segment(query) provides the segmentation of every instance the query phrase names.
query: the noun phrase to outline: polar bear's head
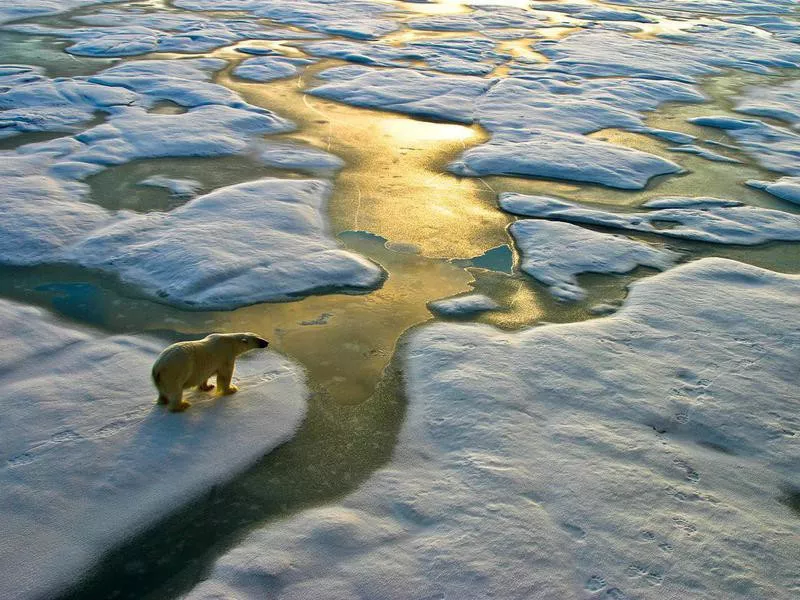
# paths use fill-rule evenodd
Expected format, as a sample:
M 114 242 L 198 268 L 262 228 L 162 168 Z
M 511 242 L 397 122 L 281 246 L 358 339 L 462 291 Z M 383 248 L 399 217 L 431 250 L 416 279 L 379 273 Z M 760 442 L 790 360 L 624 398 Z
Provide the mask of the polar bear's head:
M 230 336 L 233 340 L 238 354 L 254 349 L 268 347 L 269 343 L 268 341 L 253 333 L 249 332 L 244 333 L 230 334 Z

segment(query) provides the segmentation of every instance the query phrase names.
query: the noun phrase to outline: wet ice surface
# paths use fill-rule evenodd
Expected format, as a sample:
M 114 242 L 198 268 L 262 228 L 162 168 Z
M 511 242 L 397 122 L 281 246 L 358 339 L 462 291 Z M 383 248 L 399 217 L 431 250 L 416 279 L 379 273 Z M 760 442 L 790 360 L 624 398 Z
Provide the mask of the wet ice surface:
M 483 325 L 438 324 L 415 331 L 404 350 L 408 373 L 409 409 L 392 462 L 341 503 L 310 510 L 255 532 L 216 562 L 209 579 L 195 588 L 187 598 L 325 597 L 591 598 L 661 598 L 687 594 L 711 598 L 790 599 L 796 590 L 795 538 L 800 534 L 799 522 L 779 499 L 800 455 L 791 403 L 795 390 L 800 292 L 799 280 L 722 259 L 705 259 L 637 283 L 622 310 L 608 319 L 504 333 Z
M 302 367 L 270 351 L 240 359 L 235 377 L 241 391 L 221 399 L 205 393 L 186 392 L 193 407 L 180 416 L 154 404 L 156 393 L 150 382 L 150 368 L 165 342 L 142 336 L 113 336 L 57 321 L 39 310 L 2 300 L 0 306 L 2 410 L 2 438 L 0 518 L 0 595 L 5 599 L 50 597 L 72 583 L 107 551 L 131 534 L 231 478 L 293 435 L 304 415 L 307 393 Z

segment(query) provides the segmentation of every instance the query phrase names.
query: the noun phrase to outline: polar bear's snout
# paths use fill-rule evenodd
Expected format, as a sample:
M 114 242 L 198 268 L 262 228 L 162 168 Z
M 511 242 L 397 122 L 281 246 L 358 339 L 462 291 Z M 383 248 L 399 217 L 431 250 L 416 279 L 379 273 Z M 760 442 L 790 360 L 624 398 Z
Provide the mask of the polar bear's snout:
M 258 338 L 258 343 L 260 348 L 264 348 L 268 347 L 269 343 L 268 341 L 262 338 Z

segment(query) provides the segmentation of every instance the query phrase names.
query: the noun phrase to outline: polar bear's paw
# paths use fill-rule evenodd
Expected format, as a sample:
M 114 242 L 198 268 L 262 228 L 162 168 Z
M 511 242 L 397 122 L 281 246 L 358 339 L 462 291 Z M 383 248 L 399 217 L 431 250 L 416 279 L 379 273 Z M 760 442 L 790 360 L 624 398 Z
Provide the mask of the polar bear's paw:
M 172 412 L 182 412 L 184 411 L 191 406 L 191 403 L 182 400 L 180 403 L 175 406 L 171 406 L 169 410 Z
M 220 391 L 221 395 L 229 395 L 233 394 L 237 392 L 239 388 L 232 384 L 227 387 L 227 388 Z

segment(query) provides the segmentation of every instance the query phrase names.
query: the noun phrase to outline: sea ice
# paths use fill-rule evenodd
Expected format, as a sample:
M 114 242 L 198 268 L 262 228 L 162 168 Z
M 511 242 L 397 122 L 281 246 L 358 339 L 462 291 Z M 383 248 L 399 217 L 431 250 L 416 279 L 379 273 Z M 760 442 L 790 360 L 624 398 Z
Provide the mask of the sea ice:
M 763 190 L 779 198 L 796 204 L 800 204 L 800 177 L 784 177 L 774 182 L 754 180 L 746 181 L 749 186 Z
M 241 78 L 261 82 L 268 82 L 274 80 L 293 76 L 298 74 L 298 68 L 314 61 L 307 59 L 302 59 L 267 56 L 262 56 L 244 60 L 233 70 L 233 74 Z
M 433 312 L 437 314 L 449 317 L 467 316 L 482 312 L 498 309 L 499 305 L 492 299 L 482 294 L 474 293 L 436 301 L 428 303 L 428 308 Z
M 376 39 L 397 30 L 400 26 L 397 20 L 390 18 L 387 13 L 400 11 L 397 7 L 389 3 L 366 0 L 350 0 L 344 3 L 337 0 L 175 0 L 173 5 L 178 8 L 201 11 L 212 10 L 246 11 L 258 17 L 285 24 L 301 27 L 310 31 L 359 39 Z
M 670 12 L 677 11 L 685 11 L 693 13 L 713 13 L 734 15 L 738 14 L 779 13 L 791 13 L 794 7 L 796 0 L 606 0 L 608 3 Z
M 782 120 L 794 125 L 800 125 L 800 80 L 793 80 L 774 86 L 755 86 L 747 88 L 738 98 L 735 107 L 736 111 L 756 116 L 773 118 Z
M 534 196 L 515 193 L 501 193 L 499 199 L 501 208 L 514 214 L 545 219 L 587 224 L 722 244 L 755 245 L 773 241 L 800 241 L 800 215 L 756 207 L 727 205 L 724 200 L 703 198 L 687 200 L 682 198 L 663 199 L 662 208 L 645 212 L 619 213 L 584 207 L 574 203 L 546 196 Z
M 0 352 L 0 374 L 3 442 L 0 475 L 0 562 L 3 566 L 0 597 L 13 600 L 53 597 L 91 568 L 101 555 L 137 532 L 201 496 L 213 486 L 230 479 L 292 436 L 304 416 L 308 393 L 302 368 L 273 352 L 261 352 L 238 360 L 236 377 L 240 390 L 236 395 L 217 399 L 208 394 L 186 394 L 193 404 L 188 412 L 177 416 L 154 404 L 156 393 L 150 378 L 150 367 L 165 343 L 142 336 L 110 336 L 58 321 L 38 310 L 0 299 L 0 329 L 4 341 Z
M 352 494 L 337 504 L 308 510 L 255 531 L 217 561 L 209 577 L 186 596 L 190 600 L 221 598 L 381 598 L 538 599 L 703 597 L 712 600 L 788 600 L 795 597 L 797 517 L 782 500 L 800 456 L 793 404 L 796 388 L 800 279 L 721 259 L 703 259 L 636 283 L 623 308 L 613 316 L 574 324 L 544 326 L 509 334 L 485 325 L 441 323 L 416 329 L 403 348 L 409 405 L 392 461 Z
M 548 287 L 551 294 L 563 301 L 575 301 L 585 297 L 585 291 L 578 283 L 576 276 L 583 273 L 626 273 L 641 265 L 661 270 L 671 267 L 679 257 L 678 253 L 656 248 L 648 244 L 617 235 L 600 233 L 568 223 L 539 220 L 521 220 L 513 223 L 509 229 L 522 255 L 521 269 Z
M 760 165 L 769 170 L 794 176 L 800 175 L 800 135 L 788 129 L 766 124 L 758 120 L 746 120 L 723 116 L 710 116 L 687 119 L 695 125 L 717 128 L 724 130 L 726 134 L 735 139 L 743 150 L 754 158 Z
M 317 180 L 262 179 L 220 189 L 192 200 L 168 213 L 127 214 L 114 220 L 108 215 L 107 226 L 73 234 L 69 244 L 58 253 L 38 258 L 38 262 L 67 262 L 109 272 L 134 285 L 150 296 L 169 303 L 198 309 L 223 310 L 258 302 L 281 300 L 333 289 L 344 290 L 367 290 L 379 286 L 384 275 L 378 266 L 358 255 L 339 248 L 329 231 L 323 213 L 330 191 L 330 184 Z M 16 210 L 8 220 L 10 228 L 18 218 Z M 13 255 L 2 257 L 7 261 L 15 259 Z M 28 248 L 21 248 L 27 259 Z
M 468 150 L 457 160 L 447 166 L 449 171 L 461 176 L 478 176 L 490 174 L 519 175 L 532 177 L 561 179 L 594 183 L 624 189 L 640 189 L 645 187 L 649 179 L 655 176 L 680 172 L 681 166 L 651 154 L 590 138 L 585 136 L 543 129 L 538 131 L 527 131 L 523 135 L 495 136 L 487 143 Z
M 472 123 L 474 119 L 474 101 L 494 84 L 495 80 L 463 76 L 441 76 L 408 69 L 394 69 L 376 70 L 363 67 L 347 67 L 326 71 L 325 84 L 310 90 L 310 94 L 357 106 L 400 112 L 413 115 L 467 123 Z

